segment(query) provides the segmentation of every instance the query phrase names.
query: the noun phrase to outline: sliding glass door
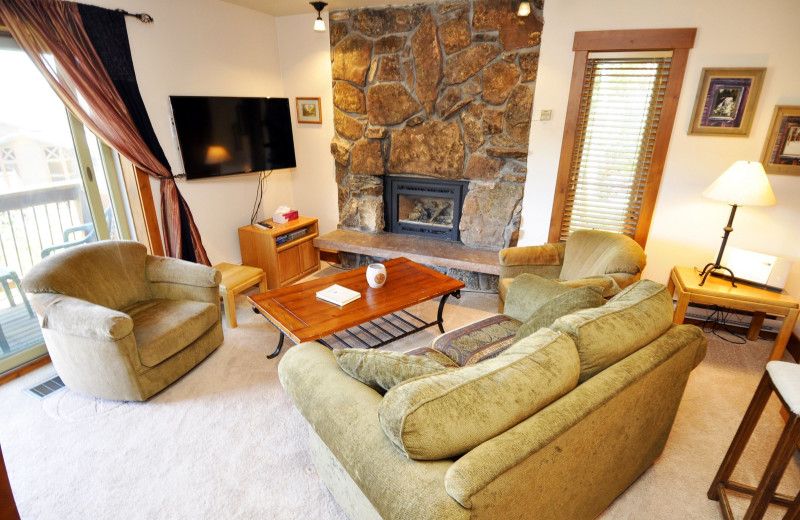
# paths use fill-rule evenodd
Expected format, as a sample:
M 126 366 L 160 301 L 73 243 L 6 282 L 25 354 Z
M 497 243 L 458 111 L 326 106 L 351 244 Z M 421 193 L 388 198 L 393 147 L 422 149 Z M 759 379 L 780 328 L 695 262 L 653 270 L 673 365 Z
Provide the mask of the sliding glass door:
M 37 319 L 19 285 L 26 272 L 41 259 L 80 244 L 107 238 L 131 238 L 124 199 L 121 194 L 117 162 L 114 152 L 102 144 L 74 118 L 70 115 L 26 54 L 18 48 L 11 37 L 0 32 L 0 69 L 4 72 L 0 85 L 0 280 L 4 294 L 0 296 L 0 374 L 46 353 Z

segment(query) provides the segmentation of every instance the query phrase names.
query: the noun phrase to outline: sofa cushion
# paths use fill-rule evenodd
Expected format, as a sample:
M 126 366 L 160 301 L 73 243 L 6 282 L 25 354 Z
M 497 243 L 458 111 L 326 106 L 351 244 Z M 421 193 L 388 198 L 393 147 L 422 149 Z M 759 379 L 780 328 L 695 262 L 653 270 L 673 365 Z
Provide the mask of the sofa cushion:
M 548 327 L 557 319 L 565 315 L 585 309 L 600 307 L 605 303 L 602 293 L 603 289 L 597 286 L 585 286 L 559 294 L 537 309 L 525 323 L 520 326 L 515 337 L 515 342 L 522 339 L 544 327 Z
M 516 343 L 496 357 L 474 365 L 404 382 L 388 391 L 378 407 L 378 414 L 381 426 L 388 438 L 411 459 L 436 460 L 460 455 L 522 421 L 575 387 L 579 374 L 579 359 L 574 344 L 568 336 L 548 329 L 541 330 Z
M 133 331 L 142 364 L 148 367 L 154 367 L 173 355 L 179 352 L 198 338 L 219 320 L 219 308 L 216 304 L 185 300 L 152 299 L 139 302 L 122 311 L 132 318 L 134 324 Z
M 672 298 L 664 285 L 648 280 L 641 280 L 625 289 L 601 307 L 583 310 L 558 318 L 549 328 L 568 334 L 574 340 L 580 357 L 581 371 L 580 382 L 584 381 L 649 343 L 662 334 L 669 328 L 672 322 L 673 311 Z
M 525 322 L 536 310 L 557 295 L 572 290 L 571 288 L 552 280 L 536 275 L 526 273 L 516 277 L 510 285 L 506 295 L 504 310 L 504 314 L 521 322 Z
M 377 390 L 387 390 L 408 379 L 444 371 L 445 367 L 440 363 L 427 357 L 407 354 L 399 352 L 365 349 L 346 348 L 348 349 L 334 349 L 333 353 L 337 362 L 344 372 L 361 382 Z
M 442 353 L 450 359 L 458 366 L 464 366 L 473 364 L 495 356 L 507 348 L 514 342 L 517 331 L 521 324 L 519 321 L 501 314 L 486 318 L 477 322 L 453 330 L 435 338 L 427 349 L 420 349 L 410 351 L 409 354 L 424 355 L 428 349 L 437 351 Z

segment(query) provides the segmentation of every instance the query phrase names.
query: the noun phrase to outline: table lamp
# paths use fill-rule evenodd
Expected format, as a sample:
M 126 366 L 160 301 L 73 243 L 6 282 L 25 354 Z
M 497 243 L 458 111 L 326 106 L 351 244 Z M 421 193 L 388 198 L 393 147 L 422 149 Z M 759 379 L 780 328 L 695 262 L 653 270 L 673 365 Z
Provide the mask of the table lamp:
M 702 279 L 699 285 L 703 285 L 710 273 L 717 271 L 725 271 L 730 275 L 732 287 L 736 287 L 734 273 L 728 268 L 720 264 L 729 235 L 733 229 L 732 225 L 737 207 L 741 205 L 767 206 L 776 204 L 776 200 L 762 164 L 754 161 L 736 161 L 702 193 L 704 197 L 728 203 L 731 207 L 731 211 L 727 226 L 723 228 L 724 234 L 719 253 L 715 262 L 707 264 L 700 274 Z

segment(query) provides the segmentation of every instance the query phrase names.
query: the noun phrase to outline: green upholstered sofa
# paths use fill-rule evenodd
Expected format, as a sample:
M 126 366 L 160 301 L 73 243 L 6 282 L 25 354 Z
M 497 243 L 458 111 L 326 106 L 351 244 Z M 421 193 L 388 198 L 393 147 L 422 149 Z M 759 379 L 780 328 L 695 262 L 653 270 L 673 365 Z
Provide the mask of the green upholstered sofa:
M 464 519 L 575 520 L 595 518 L 654 462 L 663 451 L 690 372 L 705 357 L 706 341 L 697 326 L 672 324 L 672 299 L 663 286 L 643 279 L 600 307 L 581 310 L 562 317 L 531 336 L 574 349 L 569 362 L 573 380 L 571 389 L 528 417 L 457 456 L 436 460 L 414 460 L 388 436 L 382 416 L 388 399 L 417 385 L 441 386 L 451 373 L 418 376 L 391 388 L 385 395 L 343 373 L 331 351 L 316 342 L 300 344 L 287 351 L 279 366 L 280 379 L 287 392 L 309 424 L 309 445 L 315 465 L 330 491 L 352 520 L 385 520 Z M 512 405 L 528 392 L 519 391 L 520 377 L 514 377 L 515 391 L 505 396 Z M 503 409 L 504 405 L 477 412 L 481 423 Z M 486 361 L 454 370 L 466 371 L 494 361 Z M 530 384 L 534 393 L 543 382 L 532 377 Z M 472 425 L 466 424 L 450 424 L 454 432 Z M 497 403 L 497 394 L 487 401 Z M 464 408 L 475 409 L 472 401 Z
M 47 349 L 58 374 L 70 389 L 91 396 L 115 400 L 144 401 L 181 377 L 204 359 L 222 343 L 223 337 L 219 304 L 219 285 L 222 275 L 214 268 L 176 259 L 148 255 L 144 245 L 133 241 L 102 241 L 71 248 L 45 258 L 29 271 L 22 283 L 39 318 Z

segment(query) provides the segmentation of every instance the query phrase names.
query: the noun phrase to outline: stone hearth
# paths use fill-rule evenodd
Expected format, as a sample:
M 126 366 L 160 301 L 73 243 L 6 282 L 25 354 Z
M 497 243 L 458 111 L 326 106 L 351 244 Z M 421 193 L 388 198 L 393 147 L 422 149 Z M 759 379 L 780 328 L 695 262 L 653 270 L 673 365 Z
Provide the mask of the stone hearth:
M 542 1 L 536 2 L 530 17 L 517 17 L 518 1 L 496 0 L 454 0 L 408 6 L 331 11 L 330 24 L 335 134 L 330 147 L 336 163 L 340 219 L 339 228 L 376 233 L 384 230 L 383 176 L 394 175 L 469 181 L 460 224 L 460 240 L 469 247 L 496 249 L 516 244 L 525 178 L 532 105 L 542 27 Z

